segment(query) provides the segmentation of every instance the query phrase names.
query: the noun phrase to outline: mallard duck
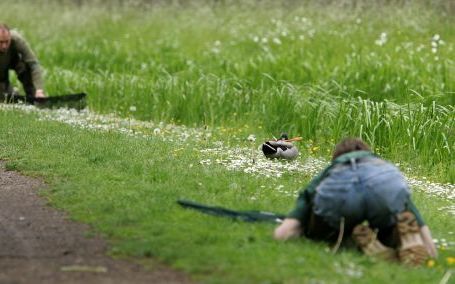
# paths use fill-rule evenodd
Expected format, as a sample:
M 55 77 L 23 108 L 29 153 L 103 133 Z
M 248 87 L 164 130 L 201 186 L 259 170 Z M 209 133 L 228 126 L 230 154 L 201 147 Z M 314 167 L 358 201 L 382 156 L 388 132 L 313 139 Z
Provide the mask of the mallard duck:
M 283 133 L 278 140 L 271 140 L 266 142 L 262 144 L 262 150 L 264 154 L 267 158 L 274 159 L 280 159 L 293 160 L 298 156 L 299 152 L 297 148 L 293 143 L 289 141 L 287 134 Z

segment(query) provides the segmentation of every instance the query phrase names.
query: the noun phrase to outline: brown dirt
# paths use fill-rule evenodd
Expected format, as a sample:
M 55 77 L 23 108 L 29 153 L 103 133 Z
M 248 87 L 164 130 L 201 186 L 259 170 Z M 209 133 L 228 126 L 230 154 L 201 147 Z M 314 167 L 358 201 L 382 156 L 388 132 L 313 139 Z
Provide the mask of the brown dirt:
M 46 205 L 46 201 L 38 196 L 38 191 L 45 188 L 44 184 L 39 180 L 23 176 L 15 172 L 5 170 L 4 163 L 0 161 L 0 283 L 118 283 L 191 283 L 187 275 L 159 264 L 153 266 L 153 270 L 145 268 L 137 264 L 123 260 L 119 260 L 106 256 L 107 247 L 106 242 L 99 238 L 87 238 L 88 226 L 70 221 L 65 214 Z

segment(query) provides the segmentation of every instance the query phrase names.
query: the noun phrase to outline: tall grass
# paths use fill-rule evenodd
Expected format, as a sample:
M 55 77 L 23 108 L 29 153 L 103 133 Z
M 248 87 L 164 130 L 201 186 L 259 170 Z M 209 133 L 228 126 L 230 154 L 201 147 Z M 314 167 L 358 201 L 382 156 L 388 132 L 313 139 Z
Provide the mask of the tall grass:
M 332 10 L 333 5 L 306 4 L 274 5 L 269 2 L 248 2 L 236 5 L 153 5 L 147 8 L 139 9 L 125 5 L 81 4 L 58 4 L 54 1 L 6 1 L 0 4 L 6 22 L 20 29 L 29 39 L 47 71 L 47 89 L 49 93 L 64 93 L 72 91 L 87 91 L 90 107 L 101 112 L 116 112 L 126 116 L 133 115 L 140 119 L 173 121 L 185 124 L 243 124 L 248 122 L 263 126 L 268 132 L 289 131 L 327 146 L 343 136 L 350 135 L 361 136 L 389 158 L 408 163 L 444 180 L 453 182 L 455 178 L 453 167 L 455 146 L 454 123 L 455 86 L 454 61 L 455 19 L 437 9 L 421 9 L 420 5 L 379 6 Z M 43 14 L 47 17 L 41 21 L 29 21 Z M 130 106 L 135 106 L 137 110 L 132 114 Z
M 180 8 L 163 6 L 143 11 L 130 8 L 112 8 L 107 10 L 101 6 L 61 6 L 54 4 L 39 6 L 21 3 L 12 4 L 7 0 L 2 9 L 8 15 L 6 21 L 22 30 L 31 40 L 47 69 L 57 66 L 65 69 L 138 75 L 139 79 L 152 83 L 162 79 L 162 74 L 166 73 L 181 80 L 194 82 L 203 75 L 213 74 L 218 77 L 246 81 L 254 88 L 266 84 L 273 86 L 273 80 L 282 81 L 301 86 L 321 87 L 331 92 L 357 96 L 377 100 L 388 99 L 398 102 L 420 101 L 429 104 L 434 100 L 441 104 L 454 104 L 453 55 L 455 32 L 453 17 L 438 14 L 434 11 L 417 11 L 418 7 L 395 9 L 391 7 L 376 10 L 348 11 L 334 11 L 321 7 L 304 7 L 291 10 L 280 7 L 257 6 L 255 10 L 247 10 L 234 6 L 212 7 L 208 6 Z M 28 20 L 29 16 L 48 12 L 46 20 L 37 24 Z

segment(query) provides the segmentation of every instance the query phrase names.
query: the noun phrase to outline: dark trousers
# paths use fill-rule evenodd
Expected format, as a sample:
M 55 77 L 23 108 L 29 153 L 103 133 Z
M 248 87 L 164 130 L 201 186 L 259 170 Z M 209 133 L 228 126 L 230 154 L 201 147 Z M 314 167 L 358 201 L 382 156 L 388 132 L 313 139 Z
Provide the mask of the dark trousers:
M 317 241 L 322 241 L 330 243 L 334 243 L 337 241 L 340 231 L 340 227 L 336 228 L 331 227 L 322 217 L 317 215 L 312 212 L 306 225 L 303 226 L 303 231 L 304 236 L 310 239 Z M 389 247 L 397 248 L 399 244 L 399 239 L 397 231 L 395 226 L 389 226 L 391 227 L 384 228 L 378 231 L 377 238 L 381 243 Z M 348 226 L 350 225 L 344 227 L 343 237 L 342 244 L 349 246 L 354 246 L 351 236 L 354 226 Z
M 28 64 L 22 61 L 17 60 L 9 69 L 15 70 L 18 79 L 21 83 L 23 87 L 25 93 L 27 97 L 34 97 L 35 95 L 36 89 L 33 83 L 32 77 L 32 73 L 31 69 Z M 10 83 L 9 79 L 8 74 L 2 74 L 3 79 L 0 83 L 0 94 L 14 95 L 14 91 Z

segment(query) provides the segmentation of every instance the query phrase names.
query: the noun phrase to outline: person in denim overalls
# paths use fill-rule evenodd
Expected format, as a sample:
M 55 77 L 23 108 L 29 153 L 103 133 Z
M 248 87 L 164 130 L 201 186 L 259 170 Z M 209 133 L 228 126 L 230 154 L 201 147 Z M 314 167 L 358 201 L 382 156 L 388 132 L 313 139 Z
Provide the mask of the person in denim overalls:
M 274 237 L 279 240 L 288 240 L 302 235 L 312 239 L 331 242 L 344 241 L 343 235 L 350 235 L 358 247 L 366 254 L 380 257 L 389 260 L 399 260 L 403 263 L 411 265 L 420 265 L 429 257 L 436 257 L 437 253 L 429 229 L 418 210 L 412 202 L 408 185 L 404 177 L 396 167 L 373 154 L 367 144 L 358 138 L 347 138 L 335 146 L 332 163 L 328 167 L 312 180 L 305 190 L 300 192 L 295 209 L 291 211 L 281 225 L 275 229 Z

